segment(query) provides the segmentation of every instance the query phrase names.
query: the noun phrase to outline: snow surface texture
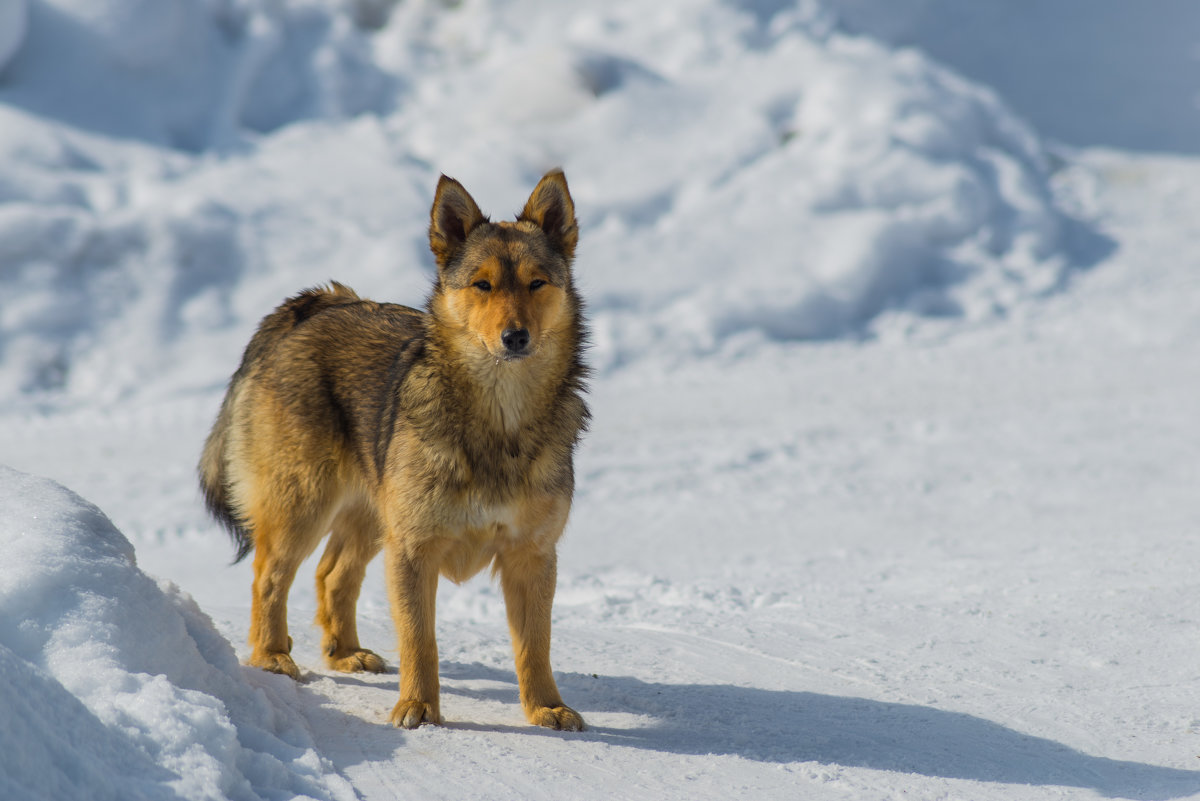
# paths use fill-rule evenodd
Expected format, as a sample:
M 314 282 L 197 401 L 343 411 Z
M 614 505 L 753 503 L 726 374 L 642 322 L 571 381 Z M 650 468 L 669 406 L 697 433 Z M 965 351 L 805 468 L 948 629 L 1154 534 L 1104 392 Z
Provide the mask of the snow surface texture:
M 170 583 L 158 584 L 136 567 L 133 547 L 98 509 L 53 482 L 0 468 L 0 544 L 6 557 L 0 576 L 0 605 L 6 617 L 0 638 L 5 724 L 0 735 L 0 795 L 16 799 L 223 799 L 280 795 L 328 799 L 353 799 L 353 790 L 317 755 L 304 723 L 278 697 L 292 688 L 240 667 L 232 649 L 192 600 Z
M 0 796 L 28 798 L 612 798 L 999 799 L 1200 797 L 1200 618 L 1196 611 L 1200 365 L 1200 166 L 1193 159 L 1065 149 L 1040 138 L 1164 149 L 1195 111 L 1163 68 L 1196 25 L 1192 5 L 928 0 L 578 2 L 379 0 L 0 0 L 0 89 L 0 460 L 24 472 L 0 472 L 0 720 Z M 289 616 L 302 683 L 243 668 L 251 573 L 203 511 L 194 485 L 195 456 L 257 319 L 296 289 L 335 278 L 379 299 L 420 304 L 432 275 L 424 228 L 438 172 L 458 176 L 496 218 L 515 212 L 546 167 L 565 166 L 583 223 L 578 270 L 595 329 L 594 425 L 579 456 L 577 501 L 560 559 L 553 662 L 565 697 L 591 724 L 577 736 L 531 729 L 519 709 L 502 599 L 486 578 L 439 590 L 444 726 L 403 733 L 386 726 L 397 677 L 332 675 L 321 668 L 311 563 L 301 568 Z M 1127 82 L 1077 83 L 1091 140 L 1073 139 L 1047 117 L 1062 70 L 1028 71 L 1060 45 L 1071 63 L 1115 60 Z M 362 638 L 395 664 L 394 638 L 379 564 L 372 566 L 359 607 Z M 1155 102 L 1162 125 L 1131 135 L 1132 115 L 1101 113 Z M 1061 18 L 1041 9 L 1069 10 L 1096 35 L 1061 36 Z M 1002 89 L 1001 95 L 938 64 L 930 52 Z M 33 473 L 47 475 L 100 504 L 101 511 Z

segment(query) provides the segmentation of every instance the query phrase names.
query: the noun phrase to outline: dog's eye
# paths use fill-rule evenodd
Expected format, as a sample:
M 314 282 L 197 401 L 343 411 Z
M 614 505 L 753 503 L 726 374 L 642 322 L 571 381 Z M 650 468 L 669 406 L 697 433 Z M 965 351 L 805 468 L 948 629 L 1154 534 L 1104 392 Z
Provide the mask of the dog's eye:
M 479 280 L 474 283 L 473 286 L 478 289 L 482 291 L 487 292 L 492 289 L 492 285 L 486 280 Z
M 540 279 L 535 279 L 530 283 L 529 288 L 532 291 L 536 290 L 546 285 L 547 281 Z

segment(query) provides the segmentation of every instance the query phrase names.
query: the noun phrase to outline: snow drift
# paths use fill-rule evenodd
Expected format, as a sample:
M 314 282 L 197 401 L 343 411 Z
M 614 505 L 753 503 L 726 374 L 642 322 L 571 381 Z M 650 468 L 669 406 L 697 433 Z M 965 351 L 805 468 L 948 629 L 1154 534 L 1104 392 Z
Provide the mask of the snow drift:
M 159 585 L 136 568 L 133 548 L 100 510 L 55 483 L 0 467 L 0 544 L 5 554 L 5 569 L 0 572 L 0 671 L 0 705 L 7 711 L 0 736 L 0 796 L 29 799 L 206 799 L 278 797 L 353 799 L 355 795 L 316 753 L 302 719 L 285 702 L 290 686 L 257 672 L 242 671 L 231 648 L 192 601 L 170 584 Z
M 0 316 L 0 378 L 28 398 L 105 399 L 220 385 L 257 320 L 287 294 L 333 277 L 377 297 L 419 305 L 432 270 L 423 235 L 437 173 L 455 174 L 497 217 L 516 209 L 546 167 L 565 166 L 584 225 L 578 271 L 594 317 L 597 365 L 605 370 L 652 353 L 677 361 L 800 339 L 858 336 L 938 321 L 984 320 L 1060 287 L 1075 260 L 1073 224 L 1054 199 L 1048 159 L 1035 135 L 993 95 L 912 51 L 897 51 L 838 30 L 834 4 L 669 0 L 663 3 L 556 4 L 472 0 L 451 6 L 432 0 L 347 6 L 333 0 L 144 3 L 140 0 L 57 0 L 30 5 L 29 29 L 0 80 L 0 273 L 9 294 Z
M 1109 147 L 1194 154 L 1200 151 L 1200 107 L 1196 102 L 1197 31 L 1200 27 L 1200 6 L 1190 0 L 1159 0 L 1151 5 L 1112 0 L 975 0 L 838 0 L 842 26 L 898 46 L 916 47 L 966 76 L 994 88 L 1044 136 L 1078 147 Z

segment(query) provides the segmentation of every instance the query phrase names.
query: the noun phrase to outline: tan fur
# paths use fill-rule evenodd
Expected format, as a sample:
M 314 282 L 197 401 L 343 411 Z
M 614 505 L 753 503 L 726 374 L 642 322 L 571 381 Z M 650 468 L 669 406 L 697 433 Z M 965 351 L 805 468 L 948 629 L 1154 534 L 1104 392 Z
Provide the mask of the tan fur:
M 241 557 L 254 550 L 249 664 L 298 678 L 286 621 L 286 596 L 300 564 L 330 534 L 317 570 L 317 614 L 327 666 L 339 671 L 383 671 L 384 661 L 359 643 L 354 612 L 367 563 L 382 549 L 400 656 L 400 698 L 389 719 L 407 728 L 441 720 L 434 614 L 438 575 L 461 582 L 491 564 L 504 592 L 523 709 L 530 723 L 579 731 L 583 718 L 561 700 L 550 667 L 550 614 L 555 589 L 556 546 L 568 518 L 573 490 L 572 453 L 589 415 L 583 400 L 583 311 L 569 270 L 578 239 L 573 204 L 561 171 L 544 176 L 515 223 L 490 223 L 461 184 L 442 176 L 431 212 L 430 245 L 439 266 L 438 281 L 424 311 L 364 300 L 342 285 L 308 290 L 287 301 L 261 323 L 231 384 L 199 466 L 208 508 L 235 533 Z

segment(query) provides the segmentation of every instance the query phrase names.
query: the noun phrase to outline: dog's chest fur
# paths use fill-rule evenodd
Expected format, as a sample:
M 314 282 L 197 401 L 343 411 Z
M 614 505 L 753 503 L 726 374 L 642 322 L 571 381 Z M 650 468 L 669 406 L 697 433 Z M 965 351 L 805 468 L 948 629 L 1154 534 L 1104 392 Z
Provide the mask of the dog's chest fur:
M 572 454 L 586 417 L 586 408 L 577 393 L 557 391 L 561 386 L 519 387 L 512 381 L 445 380 L 445 376 L 430 376 L 418 365 L 409 377 L 414 396 L 402 404 L 404 411 L 389 459 L 403 478 L 393 489 L 403 496 L 403 505 L 427 527 L 439 530 L 441 536 L 472 542 L 482 547 L 517 541 L 527 534 L 534 507 L 556 498 L 569 505 L 574 483 Z

